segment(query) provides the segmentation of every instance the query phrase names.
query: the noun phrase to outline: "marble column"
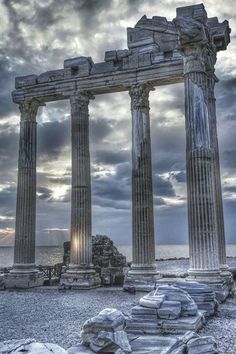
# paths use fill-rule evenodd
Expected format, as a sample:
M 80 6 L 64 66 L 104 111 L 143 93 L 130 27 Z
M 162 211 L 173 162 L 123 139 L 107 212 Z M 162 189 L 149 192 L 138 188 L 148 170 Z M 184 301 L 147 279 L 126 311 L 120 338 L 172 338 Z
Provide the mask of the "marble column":
M 185 91 L 186 140 L 186 159 L 187 181 L 188 211 L 190 261 L 189 279 L 194 279 L 207 284 L 215 291 L 218 300 L 224 300 L 230 291 L 226 280 L 221 277 L 219 250 L 219 236 L 222 231 L 223 219 L 219 221 L 219 216 L 223 218 L 222 204 L 220 206 L 220 181 L 219 158 L 216 127 L 215 106 L 213 94 L 213 83 L 208 80 L 214 76 L 214 66 L 216 62 L 216 48 L 212 40 L 207 22 L 207 18 L 204 9 L 197 19 L 185 18 L 185 13 L 177 17 L 174 21 L 179 34 L 179 43 L 183 58 L 183 63 Z
M 20 131 L 19 148 L 18 171 L 17 198 L 16 212 L 15 233 L 14 264 L 13 269 L 5 281 L 8 288 L 14 287 L 19 288 L 31 287 L 39 285 L 42 285 L 43 280 L 35 266 L 35 231 L 36 209 L 36 157 L 37 135 L 37 130 L 36 115 L 40 104 L 37 100 L 27 102 L 23 102 L 19 107 L 21 114 Z
M 88 109 L 89 101 L 92 96 L 88 93 L 78 93 L 72 95 L 70 99 L 71 107 L 71 126 L 72 148 L 72 179 L 71 202 L 71 253 L 69 269 L 62 277 L 61 286 L 83 289 L 91 288 L 100 285 L 100 279 L 93 268 L 92 259 L 92 245 L 91 206 L 91 184 L 90 161 L 89 138 L 89 111 Z
M 190 258 L 190 265 L 189 274 L 194 277 L 215 276 L 220 275 L 219 264 L 218 235 L 218 229 L 216 213 L 215 182 L 214 174 L 215 170 L 215 153 L 211 138 L 210 129 L 210 118 L 208 112 L 206 97 L 206 92 L 207 76 L 203 68 L 200 72 L 201 65 L 198 66 L 198 71 L 194 70 L 195 66 L 191 66 L 188 61 L 188 66 L 185 66 L 185 93 L 186 127 L 187 149 L 186 155 L 187 159 L 187 181 L 188 203 L 189 236 Z
M 151 88 L 149 84 L 138 84 L 131 87 L 129 92 L 131 99 L 132 127 L 132 218 L 133 236 L 132 240 L 133 252 L 133 260 L 131 268 L 126 278 L 124 288 L 134 287 L 138 290 L 150 290 L 154 288 L 156 281 L 159 277 L 155 261 L 155 239 L 154 230 L 153 207 L 152 173 L 151 150 L 150 123 L 149 110 L 149 92 Z
M 225 235 L 224 224 L 223 203 L 222 198 L 221 179 L 220 170 L 219 151 L 217 131 L 217 127 L 216 110 L 214 90 L 215 84 L 218 80 L 215 75 L 210 75 L 207 79 L 207 89 L 208 105 L 208 109 L 210 125 L 210 131 L 212 142 L 214 148 L 215 154 L 214 172 L 215 186 L 216 210 L 217 220 L 218 238 L 219 258 L 220 268 L 223 272 L 228 270 L 228 266 L 226 263 L 226 254 Z

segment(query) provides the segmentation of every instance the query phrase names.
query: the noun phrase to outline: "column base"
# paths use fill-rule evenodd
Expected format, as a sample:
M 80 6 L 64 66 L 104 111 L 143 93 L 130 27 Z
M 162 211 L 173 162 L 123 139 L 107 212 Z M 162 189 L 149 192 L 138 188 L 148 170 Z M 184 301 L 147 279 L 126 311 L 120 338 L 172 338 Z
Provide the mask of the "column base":
M 221 272 L 216 270 L 193 270 L 191 268 L 188 272 L 189 276 L 185 279 L 191 281 L 195 280 L 200 283 L 208 285 L 211 289 L 215 292 L 217 301 L 221 302 L 225 301 L 227 297 L 228 297 L 230 292 L 229 290 L 229 286 L 225 278 L 221 276 Z
M 36 268 L 29 267 L 31 268 L 27 269 L 26 265 L 22 265 L 22 267 L 20 266 L 15 268 L 15 267 L 8 273 L 5 274 L 5 285 L 6 289 L 23 289 L 32 288 L 36 287 L 43 286 L 44 282 L 44 280 L 43 273 L 39 272 Z
M 135 264 L 131 266 L 131 271 L 130 269 L 125 277 L 123 288 L 124 291 L 132 292 L 139 291 L 149 292 L 155 289 L 157 280 L 161 278 L 160 274 L 157 270 L 156 265 L 135 265 Z
M 67 289 L 84 290 L 88 290 L 94 288 L 100 287 L 101 283 L 101 280 L 99 274 L 95 272 L 95 270 L 90 268 L 88 269 L 80 269 L 73 266 L 68 269 L 66 273 L 62 274 L 60 281 L 60 289 Z

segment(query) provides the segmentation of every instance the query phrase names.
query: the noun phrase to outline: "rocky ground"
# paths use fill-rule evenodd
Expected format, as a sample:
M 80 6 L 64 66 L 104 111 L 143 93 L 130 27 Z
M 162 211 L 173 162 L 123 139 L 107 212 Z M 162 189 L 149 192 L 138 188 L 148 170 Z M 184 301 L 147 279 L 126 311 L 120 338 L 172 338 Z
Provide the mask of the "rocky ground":
M 34 338 L 40 342 L 51 342 L 56 343 L 66 348 L 77 344 L 80 338 L 79 335 L 82 324 L 89 318 L 93 316 L 106 307 L 114 307 L 128 314 L 133 306 L 142 294 L 135 295 L 123 292 L 121 288 L 101 288 L 88 291 L 58 291 L 56 287 L 45 287 L 38 289 L 34 289 L 26 291 L 4 291 L 0 292 L 0 341 L 9 339 Z M 218 314 L 207 322 L 205 326 L 201 331 L 201 335 L 212 335 L 216 338 L 221 354 L 236 354 L 236 297 L 228 299 L 225 303 L 220 305 Z M 173 261 L 168 261 L 158 262 L 160 271 L 177 272 L 185 272 L 188 261 L 186 260 Z M 231 265 L 234 266 L 230 260 Z

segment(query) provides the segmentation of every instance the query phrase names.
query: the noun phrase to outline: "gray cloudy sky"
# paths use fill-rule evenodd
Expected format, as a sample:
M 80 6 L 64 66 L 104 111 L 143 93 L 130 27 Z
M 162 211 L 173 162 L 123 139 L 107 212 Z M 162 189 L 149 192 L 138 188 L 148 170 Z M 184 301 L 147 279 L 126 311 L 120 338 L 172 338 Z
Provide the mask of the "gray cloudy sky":
M 195 4 L 200 1 L 156 0 L 0 0 L 1 27 L 0 44 L 0 77 L 1 81 L 0 104 L 0 245 L 8 245 L 13 243 L 15 208 L 19 122 L 18 107 L 11 102 L 11 92 L 14 88 L 14 77 L 62 68 L 64 59 L 77 56 L 92 56 L 94 62 L 103 61 L 105 50 L 126 48 L 126 27 L 133 27 L 145 13 L 149 18 L 155 15 L 165 16 L 170 20 L 175 17 L 175 7 Z M 93 202 L 93 233 L 103 233 L 112 237 L 117 244 L 131 244 L 131 123 L 129 98 L 127 92 L 98 96 L 90 105 L 90 119 Z M 155 216 L 155 229 L 157 243 L 187 243 L 186 183 L 185 178 L 185 141 L 183 84 L 159 88 L 150 94 Z M 64 101 L 49 104 L 38 112 L 38 187 L 37 210 L 37 244 L 62 243 L 68 235 L 70 215 L 70 108 L 68 102 Z M 236 239 L 236 161 L 236 70 L 235 62 L 236 50 L 236 11 L 235 0 L 205 0 L 204 3 L 209 17 L 218 16 L 219 20 L 229 19 L 232 28 L 231 41 L 227 51 L 218 54 L 216 73 L 220 79 L 216 92 L 217 100 L 218 130 L 221 157 L 226 233 L 228 243 L 234 243 Z

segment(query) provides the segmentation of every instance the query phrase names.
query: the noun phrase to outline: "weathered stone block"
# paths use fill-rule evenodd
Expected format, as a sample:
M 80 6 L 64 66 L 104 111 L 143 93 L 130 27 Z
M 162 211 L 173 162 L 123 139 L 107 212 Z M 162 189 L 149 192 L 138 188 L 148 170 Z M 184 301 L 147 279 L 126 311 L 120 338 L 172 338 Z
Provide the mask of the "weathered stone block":
M 64 68 L 71 68 L 71 74 L 73 75 L 82 76 L 86 76 L 90 74 L 90 71 L 93 64 L 92 58 L 90 57 L 76 57 L 78 58 L 73 58 L 65 60 L 64 63 Z
M 16 77 L 15 80 L 15 86 L 16 90 L 18 88 L 34 85 L 37 83 L 37 75 L 28 75 L 26 76 Z
M 44 280 L 43 274 L 39 272 L 31 273 L 15 273 L 11 272 L 5 274 L 5 287 L 8 289 L 16 289 L 14 288 L 20 289 L 24 289 L 36 287 L 41 286 L 43 286 Z
M 60 345 L 49 343 L 39 343 L 37 342 L 33 339 L 21 339 L 19 340 L 12 340 L 1 342 L 0 343 L 0 353 L 9 354 L 14 354 L 23 352 L 27 354 L 67 354 L 67 351 L 59 346 Z
M 165 298 L 165 295 L 160 294 L 156 294 L 152 292 L 153 293 L 144 296 L 139 300 L 139 304 L 144 307 L 150 308 L 154 308 L 156 309 L 160 308 Z
M 151 57 L 150 53 L 146 53 L 144 54 L 139 54 L 138 61 L 138 66 L 140 67 L 147 66 L 151 65 Z
M 181 303 L 177 301 L 164 301 L 159 309 L 157 309 L 157 314 L 160 318 L 165 319 L 176 319 L 180 316 L 181 312 Z
M 127 28 L 127 36 L 128 48 L 131 49 L 136 47 L 143 46 L 154 43 L 153 31 L 148 30 L 144 29 L 136 28 Z
M 132 52 L 129 50 L 125 49 L 123 50 L 119 50 L 115 51 L 117 52 L 117 59 L 120 60 L 124 58 L 129 56 L 129 54 L 130 56 Z
M 115 309 L 104 309 L 96 316 L 86 321 L 84 324 L 81 332 L 82 344 L 89 347 L 92 350 L 97 353 L 113 353 L 120 348 L 124 353 L 130 353 L 131 349 L 127 335 L 124 330 L 125 320 L 125 316 L 119 311 Z
M 64 78 L 64 69 L 60 70 L 49 71 L 42 74 L 37 77 L 37 82 L 39 83 L 43 83 L 52 81 L 61 80 Z
M 197 337 L 199 338 L 194 338 L 189 340 L 187 343 L 187 353 L 190 354 L 217 354 L 218 352 L 216 343 L 213 337 Z
M 94 64 L 91 70 L 91 74 L 97 74 L 109 72 L 118 70 L 118 68 L 113 65 L 115 64 L 111 61 L 107 62 L 103 62 Z
M 105 62 L 114 61 L 118 60 L 117 59 L 117 51 L 115 50 L 111 50 L 113 51 L 106 51 L 105 54 L 105 59 L 104 57 Z

